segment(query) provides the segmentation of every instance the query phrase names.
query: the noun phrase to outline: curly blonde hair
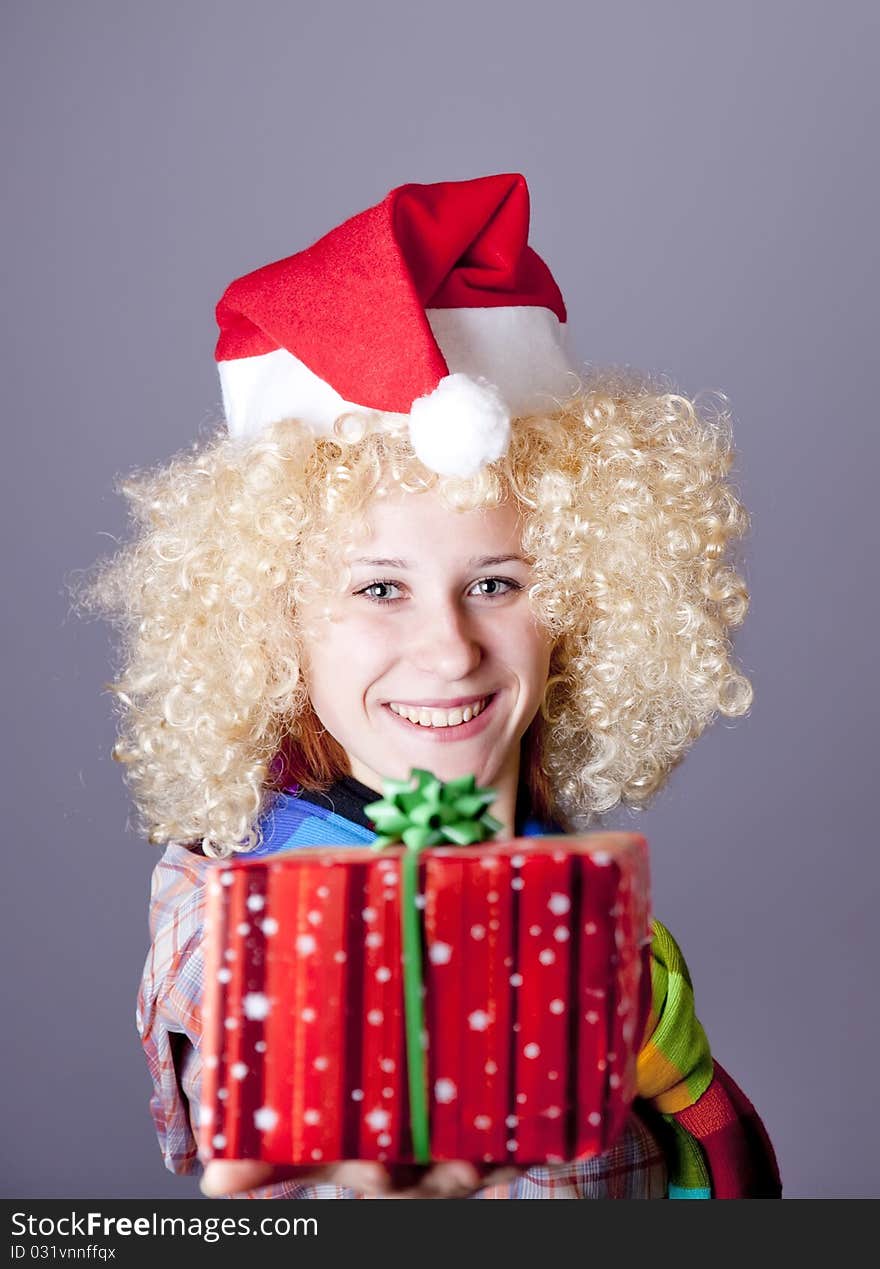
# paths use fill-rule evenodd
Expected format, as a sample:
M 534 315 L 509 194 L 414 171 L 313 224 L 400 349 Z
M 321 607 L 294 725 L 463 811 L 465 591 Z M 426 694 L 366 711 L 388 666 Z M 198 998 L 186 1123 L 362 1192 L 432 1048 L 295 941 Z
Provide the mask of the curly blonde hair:
M 342 416 L 331 436 L 316 439 L 294 419 L 277 423 L 248 444 L 219 434 L 153 472 L 136 474 L 121 485 L 138 529 L 131 542 L 97 565 L 78 590 L 82 606 L 109 619 L 119 628 L 121 665 L 112 689 L 120 705 L 120 730 L 114 756 L 123 763 L 143 827 L 154 843 L 198 841 L 215 858 L 250 849 L 259 841 L 259 821 L 277 789 L 292 777 L 311 789 L 350 772 L 345 753 L 313 715 L 303 674 L 298 610 L 345 586 L 344 549 L 364 533 L 371 501 L 399 490 L 415 493 L 436 486 L 451 511 L 516 500 L 522 517 L 524 551 L 534 561 L 530 603 L 555 640 L 544 703 L 523 741 L 523 775 L 537 810 L 576 832 L 619 803 L 638 808 L 655 792 L 717 712 L 742 716 L 752 701 L 751 683 L 732 664 L 730 632 L 748 612 L 748 589 L 729 558 L 733 543 L 748 531 L 748 516 L 727 478 L 733 461 L 729 418 L 723 398 L 708 411 L 661 383 L 616 370 L 582 380 L 577 394 L 550 412 L 517 419 L 508 454 L 470 479 L 438 477 L 416 459 L 400 419 L 379 414 Z

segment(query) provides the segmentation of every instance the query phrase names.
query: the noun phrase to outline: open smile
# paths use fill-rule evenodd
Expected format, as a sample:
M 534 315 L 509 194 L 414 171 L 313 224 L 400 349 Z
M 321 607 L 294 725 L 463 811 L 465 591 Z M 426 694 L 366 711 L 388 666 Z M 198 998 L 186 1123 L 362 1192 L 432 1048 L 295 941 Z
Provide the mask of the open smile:
M 397 726 L 408 729 L 409 733 L 430 742 L 441 743 L 467 739 L 480 733 L 488 724 L 493 713 L 498 693 L 494 693 L 477 702 L 478 712 L 473 714 L 473 706 L 447 711 L 411 708 L 406 711 L 412 716 L 408 718 L 387 704 L 382 706 Z M 432 717 L 441 722 L 439 726 L 432 722 Z M 464 720 L 464 713 L 470 713 L 468 720 Z M 444 716 L 448 721 L 445 726 L 441 720 Z M 456 716 L 462 720 L 456 722 Z

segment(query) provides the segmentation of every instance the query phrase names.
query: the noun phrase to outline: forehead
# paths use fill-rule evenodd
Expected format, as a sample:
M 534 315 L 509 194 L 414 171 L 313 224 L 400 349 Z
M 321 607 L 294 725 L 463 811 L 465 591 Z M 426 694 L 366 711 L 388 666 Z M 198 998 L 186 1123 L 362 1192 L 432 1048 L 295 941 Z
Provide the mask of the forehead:
M 515 503 L 508 502 L 498 506 L 461 511 L 448 507 L 435 490 L 411 494 L 398 494 L 375 501 L 367 512 L 368 534 L 349 554 L 354 561 L 365 556 L 390 556 L 414 562 L 427 557 L 470 557 L 521 551 L 522 518 Z

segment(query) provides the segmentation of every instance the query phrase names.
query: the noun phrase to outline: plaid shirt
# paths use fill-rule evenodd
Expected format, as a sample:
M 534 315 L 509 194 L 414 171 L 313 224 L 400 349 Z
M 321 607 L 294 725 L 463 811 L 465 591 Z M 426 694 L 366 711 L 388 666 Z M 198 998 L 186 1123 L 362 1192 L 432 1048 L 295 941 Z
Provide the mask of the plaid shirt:
M 202 1065 L 200 1057 L 204 927 L 207 877 L 217 863 L 174 843 L 168 847 L 153 873 L 150 912 L 151 945 L 138 994 L 137 1023 L 154 1086 L 150 1106 L 167 1169 L 180 1174 L 191 1173 L 198 1164 L 197 1124 Z M 668 1198 L 667 1160 L 647 1117 L 634 1111 L 613 1148 L 599 1157 L 564 1164 L 532 1167 L 512 1183 L 482 1188 L 475 1198 Z M 281 797 L 264 827 L 264 840 L 257 854 L 273 853 L 282 847 L 338 843 L 343 826 L 348 840 L 362 834 L 365 843 L 374 836 L 350 822 L 310 804 L 307 809 L 296 799 Z M 287 1182 L 247 1192 L 246 1197 L 299 1198 L 360 1198 L 359 1192 L 333 1185 L 305 1185 Z

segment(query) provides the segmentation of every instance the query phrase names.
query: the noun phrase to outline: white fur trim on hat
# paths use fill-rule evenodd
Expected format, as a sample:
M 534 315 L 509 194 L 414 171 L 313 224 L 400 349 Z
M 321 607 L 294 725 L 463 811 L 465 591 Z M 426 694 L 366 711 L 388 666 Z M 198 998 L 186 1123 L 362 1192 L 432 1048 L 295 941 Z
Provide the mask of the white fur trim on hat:
M 286 418 L 295 418 L 306 424 L 316 435 L 329 434 L 336 419 L 343 413 L 367 409 L 363 405 L 346 401 L 332 388 L 286 349 L 277 349 L 265 354 L 218 363 L 225 414 L 230 435 L 244 439 L 253 438 L 270 424 Z
M 469 309 L 426 309 L 426 315 L 451 376 L 463 374 L 473 379 L 484 378 L 496 386 L 513 417 L 552 408 L 556 400 L 568 397 L 578 384 L 567 348 L 567 329 L 549 309 L 524 306 Z M 330 432 L 338 415 L 354 411 L 369 411 L 379 408 L 376 403 L 348 401 L 286 349 L 277 349 L 268 353 L 218 362 L 225 412 L 230 434 L 245 439 L 255 436 L 266 426 L 283 418 L 297 418 L 319 436 Z
M 411 406 L 409 428 L 413 450 L 425 466 L 441 475 L 468 477 L 508 452 L 511 430 L 511 412 L 495 385 L 482 378 L 473 378 L 460 372 L 445 377 L 431 393 L 415 400 Z
M 492 308 L 426 309 L 426 316 L 451 374 L 462 373 L 474 378 L 483 378 L 496 385 L 515 417 L 552 409 L 556 401 L 570 396 L 578 384 L 568 349 L 567 327 L 547 308 L 527 306 Z

